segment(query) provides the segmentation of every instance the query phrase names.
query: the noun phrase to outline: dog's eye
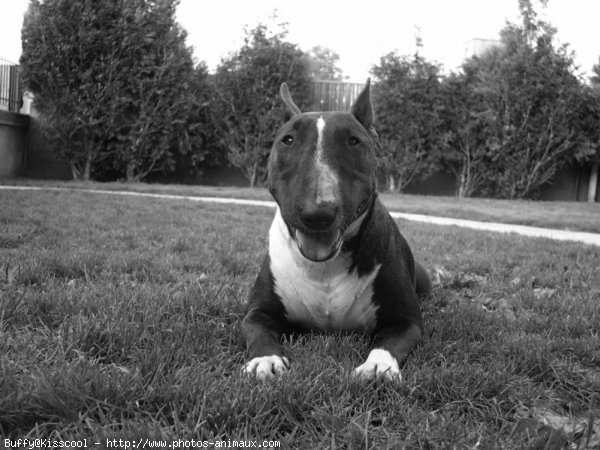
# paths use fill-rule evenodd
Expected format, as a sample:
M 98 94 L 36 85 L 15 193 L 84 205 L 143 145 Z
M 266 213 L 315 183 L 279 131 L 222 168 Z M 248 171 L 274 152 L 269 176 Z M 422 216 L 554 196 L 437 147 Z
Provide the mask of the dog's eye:
M 289 146 L 293 145 L 294 141 L 294 139 L 291 135 L 287 135 L 283 137 L 281 141 L 284 145 Z
M 355 146 L 359 144 L 361 142 L 359 138 L 355 136 L 351 136 L 348 142 L 350 146 Z

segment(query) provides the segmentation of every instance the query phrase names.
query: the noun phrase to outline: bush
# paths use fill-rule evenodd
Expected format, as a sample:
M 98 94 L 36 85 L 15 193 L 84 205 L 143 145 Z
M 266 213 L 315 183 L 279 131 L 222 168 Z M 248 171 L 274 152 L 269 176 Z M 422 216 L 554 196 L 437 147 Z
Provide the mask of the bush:
M 75 2 L 68 0 L 32 0 L 25 18 L 22 34 L 23 50 L 21 61 L 25 85 L 35 95 L 35 102 L 44 130 L 59 157 L 69 163 L 74 178 L 88 179 L 112 169 L 129 180 L 140 180 L 152 171 L 173 169 L 177 155 L 197 156 L 203 152 L 203 130 L 200 98 L 206 85 L 199 84 L 190 49 L 185 46 L 185 33 L 174 20 L 177 0 L 150 2 L 142 0 L 86 0 Z
M 217 69 L 215 77 L 215 123 L 219 127 L 222 144 L 226 149 L 229 163 L 240 169 L 247 177 L 251 186 L 262 185 L 266 182 L 266 164 L 275 131 L 284 121 L 286 112 L 278 93 L 282 82 L 287 82 L 301 108 L 308 105 L 310 98 L 310 81 L 307 57 L 297 46 L 284 40 L 286 32 L 270 35 L 266 26 L 260 23 L 256 28 L 247 31 L 244 46 L 236 53 L 224 61 Z

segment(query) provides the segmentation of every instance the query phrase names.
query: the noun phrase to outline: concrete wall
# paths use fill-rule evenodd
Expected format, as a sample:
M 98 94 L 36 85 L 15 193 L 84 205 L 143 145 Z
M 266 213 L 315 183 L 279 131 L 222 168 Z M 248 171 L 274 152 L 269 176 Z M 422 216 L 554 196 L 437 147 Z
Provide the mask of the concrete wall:
M 457 183 L 453 174 L 444 171 L 440 171 L 433 174 L 424 181 L 418 181 L 410 183 L 405 189 L 405 193 L 411 194 L 438 196 L 452 196 L 456 195 L 456 187 Z
M 24 165 L 26 148 L 26 134 L 29 123 L 29 117 L 25 115 L 0 110 L 0 177 L 17 177 L 25 174 L 25 169 Z
M 47 179 L 70 180 L 72 177 L 69 167 L 66 163 L 57 159 L 53 154 L 52 150 L 43 136 L 37 115 L 32 107 L 29 126 L 27 133 L 27 139 L 26 144 L 27 148 L 27 152 L 25 164 L 25 176 L 38 179 Z
M 540 200 L 565 201 L 587 201 L 587 196 L 589 181 L 590 166 L 581 167 L 581 166 L 574 165 L 562 169 L 557 172 L 552 182 L 544 186 L 540 190 Z M 598 201 L 598 196 L 595 200 Z
M 590 173 L 591 165 L 582 166 L 574 165 L 559 170 L 555 175 L 552 182 L 541 187 L 539 193 L 539 200 L 548 201 L 587 201 L 587 196 L 590 177 Z M 430 177 L 423 181 L 411 183 L 405 188 L 405 193 L 414 194 L 440 196 L 452 196 L 456 195 L 456 180 L 452 174 L 445 172 L 437 172 Z M 595 201 L 600 203 L 600 189 L 598 189 L 596 194 Z

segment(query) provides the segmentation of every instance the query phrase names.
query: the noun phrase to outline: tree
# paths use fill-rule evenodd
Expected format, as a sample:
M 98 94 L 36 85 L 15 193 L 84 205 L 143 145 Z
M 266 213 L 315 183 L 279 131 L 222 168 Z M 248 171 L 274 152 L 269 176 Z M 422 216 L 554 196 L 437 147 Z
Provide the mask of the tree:
M 441 158 L 443 167 L 455 175 L 457 182 L 457 194 L 459 198 L 473 196 L 483 192 L 494 166 L 492 162 L 492 152 L 496 150 L 490 131 L 493 127 L 494 119 L 486 109 L 481 95 L 473 87 L 472 75 L 466 67 L 463 74 L 452 74 L 444 79 L 442 83 L 444 109 L 443 114 L 447 145 L 443 146 Z
M 115 112 L 119 118 L 118 125 L 119 142 L 115 162 L 125 169 L 127 181 L 137 181 L 154 171 L 174 168 L 176 156 L 190 153 L 201 144 L 201 123 L 199 119 L 200 105 L 199 101 L 202 91 L 198 92 L 198 78 L 194 68 L 191 52 L 185 45 L 185 32 L 175 23 L 176 1 L 166 1 L 154 3 L 137 0 L 131 6 L 127 5 L 130 28 L 122 44 L 124 50 L 120 69 L 124 82 L 120 90 L 119 109 Z
M 310 76 L 314 79 L 319 80 L 343 80 L 343 75 L 342 70 L 338 67 L 339 59 L 340 59 L 339 54 L 328 48 L 321 46 L 315 46 L 307 52 Z
M 478 194 L 498 197 L 519 198 L 535 196 L 541 186 L 550 182 L 558 169 L 573 159 L 574 152 L 580 143 L 578 116 L 581 96 L 581 84 L 573 73 L 573 59 L 566 46 L 555 48 L 553 44 L 554 29 L 547 23 L 538 19 L 530 0 L 519 0 L 522 24 L 508 24 L 501 33 L 501 46 L 466 62 L 464 70 L 470 72 L 474 90 L 482 97 L 485 107 L 483 111 L 491 134 L 484 139 L 494 170 L 486 173 L 487 180 L 486 187 Z
M 587 90 L 586 101 L 584 109 L 584 131 L 587 138 L 588 146 L 584 147 L 583 151 L 578 152 L 577 157 L 578 161 L 583 162 L 591 162 L 590 178 L 588 194 L 588 201 L 593 202 L 595 201 L 600 169 L 599 170 L 600 162 L 600 57 L 599 62 L 593 66 L 592 70 L 593 74 L 590 78 L 591 88 Z
M 222 61 L 215 74 L 215 122 L 220 130 L 220 135 L 227 152 L 229 162 L 241 170 L 247 176 L 250 186 L 263 185 L 266 181 L 266 164 L 274 133 L 282 123 L 286 113 L 279 96 L 280 84 L 286 81 L 298 100 L 301 108 L 310 103 L 310 81 L 306 56 L 297 46 L 285 41 L 286 30 L 271 35 L 266 25 L 260 24 L 253 29 L 247 30 L 243 47 L 229 58 Z
M 205 168 L 218 166 L 226 164 L 226 160 L 220 147 L 219 136 L 214 120 L 213 110 L 215 102 L 214 95 L 215 97 L 213 75 L 209 74 L 206 64 L 201 63 L 196 66 L 194 78 L 192 82 L 192 90 L 194 93 L 194 97 L 198 103 L 198 108 L 194 110 L 191 120 L 195 121 L 200 136 L 198 141 L 191 148 L 191 152 L 181 154 L 178 160 L 178 164 L 180 168 L 179 173 L 186 172 L 197 177 L 201 176 Z
M 576 160 L 581 164 L 586 164 L 590 166 L 590 174 L 588 190 L 588 202 L 594 202 L 598 188 L 598 184 L 600 160 L 600 85 L 584 86 L 579 111 L 580 115 L 579 120 L 581 133 L 580 135 L 581 143 L 577 149 L 575 156 Z
M 201 126 L 198 122 L 198 93 L 193 82 L 195 74 L 190 50 L 184 45 L 185 34 L 175 22 L 176 0 L 151 1 L 141 0 L 85 0 L 78 2 L 66 0 L 32 0 L 25 19 L 22 33 L 23 53 L 21 60 L 25 84 L 33 93 L 42 124 L 58 155 L 69 163 L 74 178 L 90 179 L 94 174 L 112 167 L 124 174 L 128 180 L 139 180 L 152 171 L 172 169 L 176 155 L 193 152 L 201 146 Z
M 440 114 L 442 106 L 439 67 L 423 58 L 418 52 L 411 56 L 401 56 L 391 53 L 381 58 L 379 65 L 373 67 L 371 72 L 375 78 L 374 89 L 374 102 L 377 106 L 377 120 L 376 124 L 379 135 L 380 145 L 377 151 L 377 158 L 386 178 L 388 189 L 402 191 L 410 182 L 426 178 L 439 167 L 440 147 L 444 145 L 445 135 L 441 129 L 443 122 Z
M 592 70 L 593 74 L 590 78 L 590 81 L 593 87 L 597 89 L 600 89 L 600 59 L 599 57 L 599 62 L 593 66 Z

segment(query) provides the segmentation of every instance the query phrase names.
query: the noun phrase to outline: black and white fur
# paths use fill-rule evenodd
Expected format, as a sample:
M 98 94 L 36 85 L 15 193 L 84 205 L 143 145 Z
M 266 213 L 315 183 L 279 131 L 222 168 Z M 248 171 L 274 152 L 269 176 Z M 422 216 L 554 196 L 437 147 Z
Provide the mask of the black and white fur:
M 334 331 L 351 330 L 374 334 L 376 344 L 363 363 L 353 371 L 362 378 L 382 377 L 401 380 L 399 365 L 422 339 L 423 323 L 417 296 L 430 293 L 431 285 L 427 272 L 414 260 L 410 249 L 395 223 L 377 197 L 375 189 L 375 165 L 374 148 L 377 136 L 374 129 L 369 81 L 350 112 L 302 113 L 292 100 L 286 85 L 282 85 L 281 95 L 293 117 L 278 132 L 269 160 L 269 190 L 279 205 L 269 232 L 269 249 L 252 291 L 242 329 L 247 347 L 249 360 L 243 370 L 261 380 L 282 373 L 290 368 L 289 360 L 283 356 L 280 340 L 284 333 L 306 330 Z

